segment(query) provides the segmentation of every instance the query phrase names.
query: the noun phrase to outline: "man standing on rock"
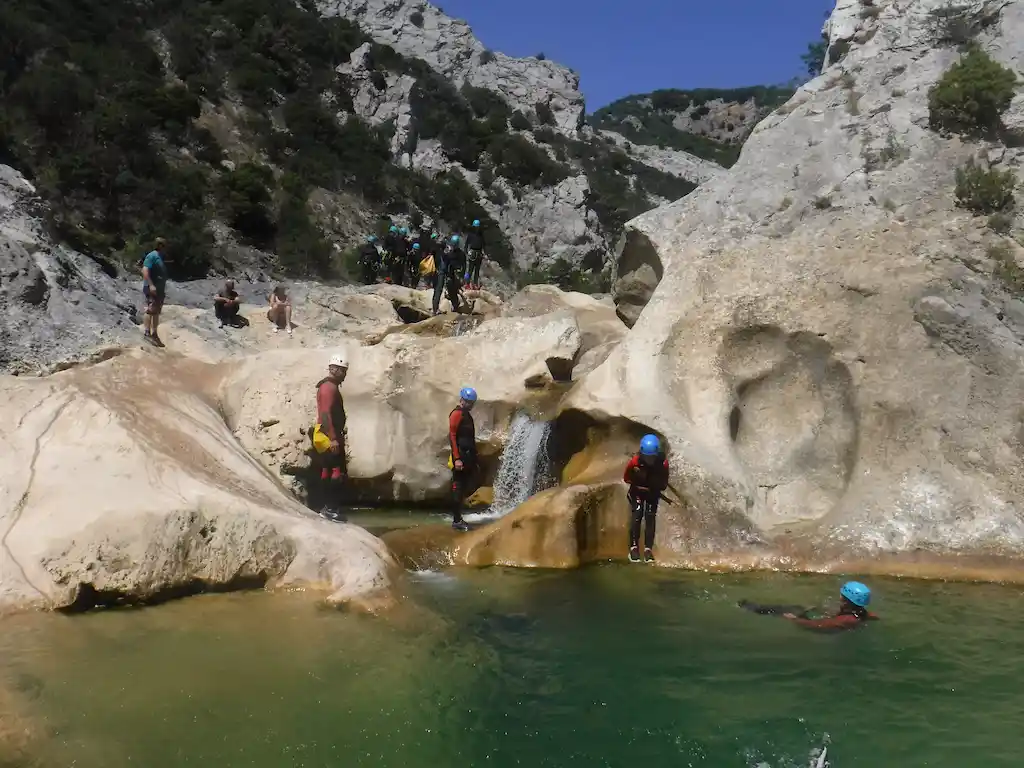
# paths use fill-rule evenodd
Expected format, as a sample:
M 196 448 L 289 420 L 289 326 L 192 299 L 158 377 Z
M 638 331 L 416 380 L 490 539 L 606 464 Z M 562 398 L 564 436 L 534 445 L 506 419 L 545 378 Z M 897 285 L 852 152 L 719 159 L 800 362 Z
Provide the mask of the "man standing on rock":
M 320 479 L 322 502 L 320 516 L 333 520 L 342 520 L 339 498 L 341 487 L 347 478 L 346 437 L 346 415 L 340 387 L 346 377 L 348 369 L 347 358 L 342 354 L 335 354 L 329 361 L 328 376 L 316 384 L 317 419 L 321 430 L 330 440 L 330 448 L 325 454 L 319 454 Z
M 460 400 L 458 405 L 449 415 L 449 439 L 451 452 L 453 529 L 464 532 L 470 530 L 462 516 L 463 503 L 469 492 L 469 483 L 473 480 L 477 467 L 477 457 L 475 433 L 475 426 L 471 412 L 477 399 L 477 392 L 472 387 L 465 387 L 460 392 Z
M 484 255 L 485 242 L 482 234 L 480 221 L 476 218 L 472 223 L 472 227 L 466 235 L 467 263 L 467 271 L 464 279 L 470 290 L 480 290 L 480 272 Z
M 142 267 L 143 291 L 145 302 L 144 329 L 144 338 L 155 346 L 163 347 L 164 345 L 158 334 L 159 324 L 159 319 L 165 297 L 167 278 L 167 271 L 164 259 L 166 244 L 163 238 L 157 238 L 154 245 L 154 250 L 145 256 Z
M 438 271 L 438 280 L 434 290 L 432 307 L 434 315 L 438 315 L 442 291 L 446 290 L 453 312 L 459 312 L 459 292 L 462 287 L 463 274 L 466 267 L 466 256 L 461 247 L 461 239 L 459 235 L 452 235 L 449 241 L 449 245 L 444 253 L 442 265 Z

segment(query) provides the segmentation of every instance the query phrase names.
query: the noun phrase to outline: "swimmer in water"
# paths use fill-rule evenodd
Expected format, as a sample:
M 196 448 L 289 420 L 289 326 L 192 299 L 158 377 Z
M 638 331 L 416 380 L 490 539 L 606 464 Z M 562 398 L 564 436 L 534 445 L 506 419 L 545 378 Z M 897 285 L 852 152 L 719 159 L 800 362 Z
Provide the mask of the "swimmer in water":
M 839 611 L 835 615 L 818 618 L 810 618 L 807 611 L 797 606 L 783 606 L 759 605 L 745 601 L 740 603 L 741 607 L 763 615 L 781 615 L 786 619 L 806 628 L 822 631 L 835 631 L 856 628 L 864 621 L 877 620 L 877 616 L 867 610 L 871 595 L 870 588 L 859 582 L 852 581 L 844 584 L 840 591 L 841 601 Z

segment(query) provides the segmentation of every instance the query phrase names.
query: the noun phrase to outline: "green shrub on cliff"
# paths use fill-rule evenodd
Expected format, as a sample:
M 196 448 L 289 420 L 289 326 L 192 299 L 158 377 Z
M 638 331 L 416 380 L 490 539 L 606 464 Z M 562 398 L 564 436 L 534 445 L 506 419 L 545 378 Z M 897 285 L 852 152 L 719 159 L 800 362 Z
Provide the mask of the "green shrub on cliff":
M 1008 107 L 1015 94 L 1019 81 L 1016 73 L 998 63 L 978 47 L 972 47 L 960 60 L 950 68 L 929 92 L 929 122 L 934 130 L 971 136 L 988 136 L 997 134 L 1002 127 L 1001 116 Z
M 1016 174 L 1011 170 L 1000 171 L 994 168 L 983 168 L 971 160 L 956 171 L 956 179 L 955 194 L 957 205 L 980 214 L 990 214 L 1011 209 L 1014 204 L 1014 192 L 1017 182 Z

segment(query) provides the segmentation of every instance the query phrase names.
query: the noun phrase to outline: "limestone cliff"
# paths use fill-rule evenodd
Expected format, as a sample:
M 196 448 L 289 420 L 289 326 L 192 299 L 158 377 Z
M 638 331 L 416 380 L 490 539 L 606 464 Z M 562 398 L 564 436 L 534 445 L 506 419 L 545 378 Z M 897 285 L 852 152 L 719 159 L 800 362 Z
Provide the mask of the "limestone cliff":
M 1018 555 L 1024 551 L 1024 432 L 1019 393 L 1024 385 L 1024 314 L 1021 249 L 1010 235 L 1020 235 L 1021 216 L 1010 209 L 991 221 L 955 204 L 955 169 L 974 158 L 1001 171 L 1021 169 L 1024 151 L 1012 140 L 948 136 L 930 128 L 929 91 L 973 43 L 1019 74 L 1024 56 L 1024 1 L 959 3 L 951 20 L 950 4 L 928 0 L 841 1 L 829 23 L 829 59 L 823 73 L 755 129 L 735 166 L 688 197 L 630 221 L 617 258 L 616 299 L 620 316 L 633 327 L 628 337 L 570 398 L 570 409 L 650 426 L 666 436 L 681 487 L 696 516 L 676 516 L 660 535 L 679 557 L 783 558 L 787 541 L 813 541 L 815 561 L 916 549 Z M 1020 90 L 1002 119 L 1009 137 L 1022 99 Z

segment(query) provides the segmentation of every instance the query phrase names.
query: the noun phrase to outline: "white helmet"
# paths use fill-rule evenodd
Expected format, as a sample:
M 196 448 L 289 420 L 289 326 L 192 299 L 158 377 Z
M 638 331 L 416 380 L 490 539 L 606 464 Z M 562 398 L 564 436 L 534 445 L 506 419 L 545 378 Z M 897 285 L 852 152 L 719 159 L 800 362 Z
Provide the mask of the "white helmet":
M 330 358 L 329 367 L 337 366 L 338 367 L 348 369 L 348 361 L 346 355 L 343 353 L 336 353 Z

